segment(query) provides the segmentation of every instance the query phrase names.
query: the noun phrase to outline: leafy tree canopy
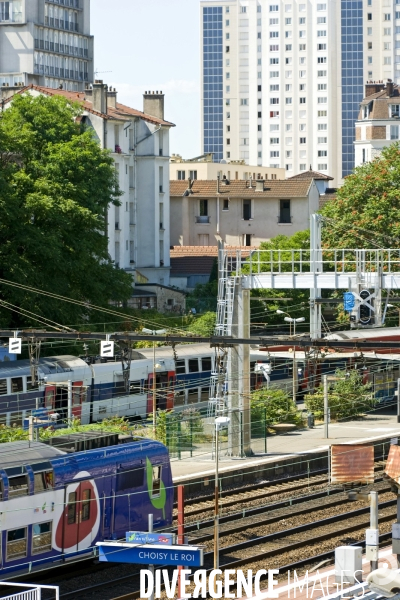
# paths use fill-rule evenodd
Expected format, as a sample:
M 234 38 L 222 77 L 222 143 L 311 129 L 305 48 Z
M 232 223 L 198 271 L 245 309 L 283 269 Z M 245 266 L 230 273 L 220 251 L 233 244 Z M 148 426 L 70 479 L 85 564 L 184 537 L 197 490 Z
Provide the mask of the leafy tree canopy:
M 383 149 L 381 155 L 371 162 L 366 163 L 356 168 L 353 173 L 346 178 L 344 184 L 337 192 L 337 197 L 335 201 L 326 203 L 321 212 L 323 216 L 332 219 L 323 228 L 323 240 L 326 246 L 330 247 L 353 248 L 388 248 L 398 247 L 400 242 L 400 144 L 397 142 Z
M 108 254 L 108 241 L 105 235 L 107 212 L 110 204 L 118 205 L 120 194 L 112 157 L 97 144 L 90 130 L 84 130 L 77 121 L 81 108 L 60 97 L 47 98 L 43 96 L 16 95 L 10 108 L 2 112 L 0 118 L 0 230 L 0 277 L 13 283 L 26 285 L 85 302 L 106 306 L 110 300 L 122 301 L 130 297 L 132 282 L 130 275 L 115 268 Z M 91 312 L 76 305 L 0 284 L 0 299 L 17 307 L 14 311 L 0 306 L 0 325 L 10 327 L 27 325 L 38 326 L 37 322 L 16 312 L 20 307 L 63 324 L 78 324 Z

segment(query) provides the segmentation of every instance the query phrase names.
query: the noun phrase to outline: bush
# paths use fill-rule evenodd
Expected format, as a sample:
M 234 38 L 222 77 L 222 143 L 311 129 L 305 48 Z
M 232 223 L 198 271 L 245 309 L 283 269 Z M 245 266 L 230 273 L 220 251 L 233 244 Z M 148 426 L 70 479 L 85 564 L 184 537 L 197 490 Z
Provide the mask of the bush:
M 331 419 L 338 420 L 356 416 L 371 410 L 375 405 L 376 401 L 373 397 L 370 384 L 363 384 L 361 375 L 355 370 L 350 371 L 338 370 L 334 373 L 338 380 L 334 382 L 328 382 L 331 384 L 328 390 L 328 401 Z M 305 403 L 308 411 L 313 413 L 317 419 L 324 419 L 324 403 L 323 384 L 318 389 L 314 395 L 305 395 Z
M 275 388 L 262 388 L 251 393 L 251 419 L 253 432 L 260 428 L 264 423 L 268 426 L 278 423 L 290 423 L 298 425 L 302 425 L 302 418 L 301 414 L 293 400 L 287 392 L 281 389 Z

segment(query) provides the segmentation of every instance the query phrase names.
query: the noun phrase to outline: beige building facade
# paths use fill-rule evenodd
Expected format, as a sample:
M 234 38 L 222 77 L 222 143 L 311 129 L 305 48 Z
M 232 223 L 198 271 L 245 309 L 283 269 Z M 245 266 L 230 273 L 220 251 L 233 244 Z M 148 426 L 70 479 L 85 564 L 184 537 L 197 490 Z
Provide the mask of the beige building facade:
M 170 181 L 170 237 L 172 246 L 217 246 L 220 239 L 228 246 L 248 247 L 255 246 L 280 234 L 291 235 L 309 227 L 309 215 L 319 210 L 319 192 L 314 179 L 254 181 L 233 180 L 224 181 Z
M 224 161 L 220 163 L 213 162 L 213 154 L 210 153 L 188 160 L 183 159 L 179 154 L 172 154 L 170 161 L 170 180 L 184 180 L 188 179 L 201 180 L 217 180 L 218 176 L 221 180 L 225 178 L 229 180 L 247 180 L 251 179 L 280 180 L 285 179 L 286 174 L 284 168 L 278 168 L 255 166 L 247 165 L 244 160 L 230 161 Z

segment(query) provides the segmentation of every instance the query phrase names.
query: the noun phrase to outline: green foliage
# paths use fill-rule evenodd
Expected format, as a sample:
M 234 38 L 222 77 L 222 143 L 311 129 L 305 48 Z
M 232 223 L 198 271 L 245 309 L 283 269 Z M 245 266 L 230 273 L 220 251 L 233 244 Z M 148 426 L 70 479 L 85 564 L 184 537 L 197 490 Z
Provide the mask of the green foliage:
M 218 280 L 212 280 L 210 275 L 210 281 L 205 284 L 197 284 L 194 290 L 187 296 L 186 305 L 189 309 L 195 308 L 198 313 L 206 311 L 216 311 L 218 292 Z
M 124 417 L 114 417 L 105 419 L 100 423 L 81 425 L 80 420 L 74 418 L 67 428 L 57 429 L 53 427 L 42 428 L 38 430 L 40 441 L 44 441 L 58 435 L 67 435 L 72 433 L 93 431 L 97 431 L 130 435 L 140 435 L 144 431 L 142 425 L 129 423 Z M 15 441 L 27 440 L 29 435 L 27 431 L 15 424 L 12 426 L 0 425 L 0 443 Z
M 330 387 L 328 391 L 328 400 L 331 419 L 340 420 L 359 415 L 371 410 L 375 404 L 375 400 L 373 397 L 370 384 L 363 384 L 361 375 L 355 370 L 348 371 L 342 370 L 336 370 L 335 375 L 339 380 L 330 383 Z M 323 386 L 320 386 L 314 395 L 305 395 L 305 404 L 309 412 L 313 412 L 317 419 L 323 420 L 324 416 L 324 405 Z
M 109 300 L 122 301 L 130 297 L 132 282 L 131 276 L 115 268 L 108 254 L 108 240 L 104 234 L 109 204 L 118 205 L 121 193 L 116 178 L 113 160 L 108 152 L 101 149 L 90 131 L 84 131 L 76 121 L 82 110 L 61 97 L 48 98 L 43 96 L 16 95 L 10 108 L 0 114 L 0 209 L 2 217 L 0 221 L 0 277 L 18 284 L 28 285 L 87 303 L 87 311 L 73 304 L 3 285 L 0 294 L 1 300 L 64 324 L 83 322 L 91 314 L 90 303 L 107 306 Z M 0 325 L 10 327 L 36 325 L 34 320 L 2 307 L 0 311 Z
M 252 429 L 259 427 L 260 422 L 268 426 L 279 423 L 290 423 L 298 425 L 302 425 L 302 419 L 301 414 L 293 400 L 287 392 L 281 389 L 275 388 L 269 388 L 263 387 L 251 393 L 251 413 Z
M 334 202 L 327 202 L 321 212 L 324 216 L 333 220 L 328 226 L 323 228 L 323 240 L 326 247 L 349 248 L 393 248 L 399 246 L 400 238 L 400 144 L 397 142 L 383 149 L 379 157 L 356 168 L 353 173 L 345 178 L 344 185 L 338 189 L 337 198 Z
M 201 317 L 196 317 L 188 326 L 188 330 L 194 334 L 201 336 L 208 336 L 213 335 L 216 322 L 216 312 L 207 312 L 200 316 Z

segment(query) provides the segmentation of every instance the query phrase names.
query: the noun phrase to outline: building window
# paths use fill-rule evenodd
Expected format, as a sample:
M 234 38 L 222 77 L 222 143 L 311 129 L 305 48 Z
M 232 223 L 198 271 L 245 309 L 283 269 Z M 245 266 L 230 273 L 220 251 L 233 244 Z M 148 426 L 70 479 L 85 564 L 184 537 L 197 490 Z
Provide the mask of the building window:
M 292 104 L 292 97 L 287 97 L 285 100 L 285 102 L 287 105 Z
M 384 35 L 386 36 L 390 36 L 391 34 L 391 28 L 384 28 Z
M 273 137 L 275 138 L 270 138 L 270 144 L 279 144 L 279 137 Z
M 305 51 L 306 49 L 306 44 L 299 44 L 299 51 Z
M 327 62 L 327 58 L 325 57 L 317 57 L 317 62 L 318 64 L 322 64 Z
M 327 168 L 327 163 L 318 163 L 317 167 L 318 169 L 318 171 L 326 171 L 328 167 Z
M 327 155 L 327 150 L 318 150 L 318 157 L 326 157 Z
M 197 170 L 190 170 L 189 173 L 189 178 L 192 180 L 197 180 Z
M 290 200 L 280 200 L 280 208 L 279 219 L 279 223 L 291 223 L 291 211 Z
M 322 17 L 317 17 L 317 24 L 321 24 L 326 23 L 326 17 L 324 16 Z
M 270 18 L 269 21 L 270 26 L 274 25 L 278 25 L 279 23 L 279 19 L 277 18 Z
M 390 65 L 391 63 L 391 57 L 389 56 L 385 56 L 384 59 L 384 64 L 386 65 Z
M 273 158 L 279 158 L 280 155 L 279 151 L 270 151 L 270 157 Z
M 177 173 L 177 179 L 180 180 L 185 180 L 186 176 L 185 178 L 186 173 L 185 170 L 178 170 Z
M 251 208 L 251 200 L 243 200 L 243 208 L 242 206 L 243 214 L 243 220 L 245 220 L 247 221 L 252 219 Z
M 291 25 L 292 23 L 292 18 L 285 18 L 285 25 Z
M 317 112 L 317 116 L 320 117 L 327 117 L 327 111 L 325 110 L 320 110 Z
M 300 97 L 299 102 L 300 100 L 300 104 L 305 104 L 306 102 L 306 98 L 304 97 Z
M 389 13 L 385 13 L 384 16 L 384 21 L 390 21 L 391 19 L 391 14 Z
M 399 138 L 399 125 L 391 125 L 390 128 L 390 139 L 393 140 L 398 140 Z
M 304 137 L 300 137 L 300 144 L 306 144 L 306 138 Z
M 318 137 L 318 143 L 321 144 L 326 144 L 327 142 L 327 137 Z
M 286 158 L 292 158 L 292 151 L 290 150 L 291 151 L 286 151 L 285 154 Z
M 292 44 L 286 44 L 285 49 L 287 51 L 292 51 Z
M 326 77 L 327 75 L 327 71 L 325 70 L 320 70 L 318 71 L 317 72 L 317 77 Z
M 224 200 L 223 198 L 223 209 L 221 210 L 225 211 L 228 211 L 229 209 L 229 201 L 226 197 Z
M 204 217 L 208 216 L 208 200 L 206 199 L 201 199 L 200 202 L 199 211 L 199 215 L 200 217 Z

